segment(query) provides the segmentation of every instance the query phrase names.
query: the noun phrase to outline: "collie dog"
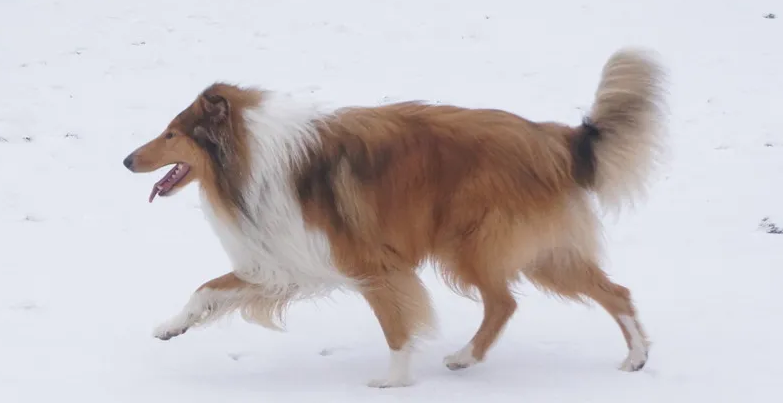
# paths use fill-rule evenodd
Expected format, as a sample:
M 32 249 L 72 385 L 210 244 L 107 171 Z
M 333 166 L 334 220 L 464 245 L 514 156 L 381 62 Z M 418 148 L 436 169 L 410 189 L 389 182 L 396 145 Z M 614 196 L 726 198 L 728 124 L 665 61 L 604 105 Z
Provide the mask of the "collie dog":
M 578 127 L 552 122 L 535 122 L 504 111 L 407 102 L 371 107 L 350 107 L 328 110 L 295 102 L 275 92 L 220 83 L 209 86 L 156 137 L 131 153 L 123 162 L 131 172 L 150 172 L 172 164 L 173 168 L 153 187 L 150 198 L 173 195 L 192 182 L 199 182 L 203 211 L 231 261 L 231 272 L 203 283 L 191 296 L 182 311 L 154 330 L 156 337 L 164 341 L 237 310 L 245 320 L 278 329 L 291 302 L 325 295 L 339 289 L 360 292 L 375 314 L 391 351 L 388 372 L 368 384 L 375 387 L 398 387 L 412 384 L 410 365 L 416 338 L 431 328 L 434 316 L 428 294 L 416 270 L 430 261 L 453 291 L 483 302 L 485 316 L 473 338 L 463 348 L 444 358 L 445 367 L 457 371 L 481 362 L 518 306 L 511 286 L 524 277 L 540 289 L 575 301 L 595 300 L 617 321 L 629 351 L 620 369 L 633 372 L 645 366 L 649 345 L 628 289 L 611 281 L 599 266 L 601 227 L 598 209 L 615 211 L 644 195 L 648 177 L 661 155 L 664 134 L 663 69 L 651 54 L 637 49 L 621 49 L 612 55 L 603 68 L 592 108 Z M 593 195 L 600 206 L 593 208 Z

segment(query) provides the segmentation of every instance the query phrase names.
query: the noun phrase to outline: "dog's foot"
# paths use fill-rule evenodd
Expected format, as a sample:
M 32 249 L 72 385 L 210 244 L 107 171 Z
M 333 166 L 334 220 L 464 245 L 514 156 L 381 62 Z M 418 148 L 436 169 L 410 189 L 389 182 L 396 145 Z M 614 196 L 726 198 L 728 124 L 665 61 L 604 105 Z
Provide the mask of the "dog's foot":
M 447 368 L 453 371 L 467 368 L 479 362 L 473 355 L 473 347 L 472 343 L 470 343 L 464 347 L 460 350 L 450 355 L 445 357 L 443 361 Z
M 620 370 L 628 372 L 634 372 L 642 369 L 645 365 L 648 358 L 648 352 L 645 350 L 631 350 L 626 358 L 620 366 Z
M 635 317 L 625 315 L 621 315 L 617 318 L 619 322 L 629 335 L 629 341 L 630 349 L 627 357 L 621 365 L 619 369 L 628 372 L 638 371 L 644 367 L 648 358 L 648 354 L 650 343 L 644 336 L 638 321 Z
M 170 339 L 181 335 L 187 332 L 188 328 L 179 328 L 181 329 L 159 330 L 155 330 L 154 337 L 155 337 L 161 340 L 166 341 Z
M 190 326 L 182 320 L 175 318 L 156 327 L 153 333 L 153 336 L 161 340 L 165 341 L 183 334 L 188 330 Z
M 373 380 L 367 383 L 368 386 L 375 388 L 382 388 L 405 387 L 409 386 L 413 384 L 413 378 L 410 371 L 410 365 L 412 349 L 410 345 L 406 344 L 403 348 L 390 351 L 390 360 L 387 375 L 383 378 Z
M 397 377 L 393 378 L 375 379 L 368 382 L 367 386 L 374 388 L 385 388 L 406 387 L 410 386 L 414 383 L 412 379 L 408 377 Z

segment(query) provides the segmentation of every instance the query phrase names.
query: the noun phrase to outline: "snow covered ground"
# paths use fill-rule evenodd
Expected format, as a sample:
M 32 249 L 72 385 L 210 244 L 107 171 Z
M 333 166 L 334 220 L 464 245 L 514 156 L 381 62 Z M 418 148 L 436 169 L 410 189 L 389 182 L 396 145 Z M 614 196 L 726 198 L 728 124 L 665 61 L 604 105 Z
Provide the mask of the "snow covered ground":
M 532 2 L 508 0 L 415 0 L 378 2 L 363 0 L 210 0 L 3 0 L 0 4 L 0 402 L 282 402 L 286 401 L 537 402 L 768 402 L 781 398 L 783 314 L 783 235 L 758 228 L 764 217 L 783 228 L 783 46 L 783 4 L 778 0 L 553 0 Z M 382 391 L 364 385 L 386 369 L 387 351 L 378 323 L 359 296 L 336 294 L 334 300 L 296 305 L 290 314 L 287 333 L 276 333 L 235 319 L 164 343 L 150 336 L 153 326 L 177 311 L 200 282 L 228 271 L 227 259 L 198 209 L 195 188 L 149 206 L 145 200 L 156 176 L 130 174 L 120 163 L 127 153 L 153 136 L 206 85 L 217 79 L 259 85 L 341 105 L 379 103 L 413 98 L 507 109 L 535 119 L 577 123 L 591 102 L 601 66 L 612 51 L 623 45 L 643 45 L 658 49 L 671 74 L 671 156 L 645 203 L 616 221 L 607 221 L 607 271 L 633 292 L 653 344 L 649 363 L 641 372 L 628 374 L 614 369 L 625 356 L 625 345 L 615 323 L 602 310 L 550 299 L 524 284 L 520 308 L 485 363 L 461 372 L 449 372 L 440 361 L 470 338 L 481 320 L 481 306 L 450 293 L 429 271 L 424 272 L 439 313 L 440 333 L 415 359 L 416 386 Z

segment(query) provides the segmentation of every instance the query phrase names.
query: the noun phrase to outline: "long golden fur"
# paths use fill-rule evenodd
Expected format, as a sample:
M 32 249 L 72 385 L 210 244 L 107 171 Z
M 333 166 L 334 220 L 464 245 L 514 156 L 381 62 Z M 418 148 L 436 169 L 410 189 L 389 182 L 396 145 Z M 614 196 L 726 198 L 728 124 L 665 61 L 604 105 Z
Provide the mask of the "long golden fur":
M 409 102 L 377 107 L 352 107 L 314 118 L 310 123 L 316 141 L 302 143 L 300 151 L 294 150 L 286 174 L 307 231 L 326 234 L 333 267 L 355 284 L 375 312 L 392 352 L 400 351 L 431 324 L 432 313 L 428 295 L 416 272 L 424 261 L 434 261 L 447 284 L 458 293 L 484 302 L 484 321 L 466 348 L 445 360 L 450 369 L 460 369 L 482 361 L 517 306 L 511 287 L 523 276 L 543 290 L 572 300 L 595 300 L 617 320 L 630 352 L 622 369 L 637 370 L 646 363 L 648 343 L 627 289 L 609 280 L 597 263 L 600 252 L 600 221 L 589 200 L 594 192 L 605 209 L 615 209 L 643 194 L 647 174 L 654 163 L 661 144 L 663 102 L 660 67 L 644 53 L 626 50 L 615 53 L 605 65 L 592 111 L 582 125 L 574 127 L 552 122 L 534 122 L 501 110 L 474 109 Z M 241 119 L 246 110 L 265 103 L 266 92 L 217 83 L 204 91 L 194 103 L 174 119 L 162 136 L 135 151 L 126 163 L 133 171 L 146 172 L 173 163 L 187 163 L 193 168 L 186 182 L 199 181 L 211 207 L 227 221 L 239 222 L 256 201 L 243 196 L 253 157 L 246 146 L 249 130 Z M 199 290 L 228 290 L 245 295 L 223 305 L 222 315 L 233 309 L 257 312 L 245 316 L 267 326 L 295 296 L 300 284 L 289 284 L 288 291 L 266 298 L 252 290 L 260 285 L 231 272 L 202 286 Z M 400 386 L 392 381 L 376 386 Z M 163 137 L 175 131 L 175 140 Z

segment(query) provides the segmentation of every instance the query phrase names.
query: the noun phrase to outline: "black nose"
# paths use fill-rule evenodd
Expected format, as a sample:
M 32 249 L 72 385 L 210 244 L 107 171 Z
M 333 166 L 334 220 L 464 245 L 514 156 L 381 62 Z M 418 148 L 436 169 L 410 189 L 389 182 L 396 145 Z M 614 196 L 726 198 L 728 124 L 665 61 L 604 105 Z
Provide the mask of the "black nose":
M 131 154 L 127 156 L 123 161 L 124 166 L 130 170 L 132 170 L 133 160 L 134 160 L 134 156 L 135 155 Z

